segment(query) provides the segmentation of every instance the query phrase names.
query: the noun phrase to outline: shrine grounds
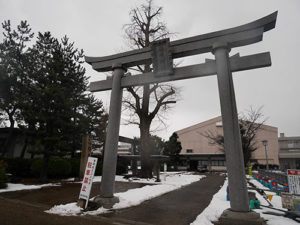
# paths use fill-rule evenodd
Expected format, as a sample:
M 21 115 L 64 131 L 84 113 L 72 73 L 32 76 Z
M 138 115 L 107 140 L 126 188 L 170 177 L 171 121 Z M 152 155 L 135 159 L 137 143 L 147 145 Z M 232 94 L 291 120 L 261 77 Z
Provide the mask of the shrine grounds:
M 35 190 L 27 190 L 6 192 L 0 193 L 0 225 L 25 224 L 31 225 L 40 224 L 46 225 L 55 224 L 135 224 L 189 224 L 194 221 L 198 214 L 207 207 L 210 202 L 213 195 L 217 192 L 224 181 L 224 176 L 214 175 L 210 175 L 202 179 L 191 184 L 144 202 L 140 205 L 133 207 L 113 211 L 109 213 L 93 216 L 89 215 L 79 216 L 61 216 L 43 212 L 56 205 L 64 204 L 77 201 L 81 183 L 71 182 L 64 182 L 59 186 L 50 186 Z M 121 182 L 116 182 L 116 193 L 125 192 L 130 189 L 135 189 L 151 185 L 151 183 Z M 99 194 L 100 186 L 100 182 L 94 182 L 92 188 L 91 197 Z
M 169 173 L 168 177 L 160 176 L 165 180 L 160 183 L 155 183 L 154 180 L 131 180 L 126 182 L 124 178 L 120 176 L 115 177 L 117 180 L 115 188 L 116 195 L 119 195 L 122 203 L 121 196 L 129 196 L 129 200 L 132 200 L 132 207 L 126 207 L 128 200 L 122 207 L 107 211 L 100 210 L 94 211 L 90 209 L 90 212 L 77 211 L 76 203 L 81 186 L 80 182 L 70 180 L 61 182 L 55 181 L 42 187 L 28 184 L 35 184 L 29 180 L 25 180 L 26 185 L 20 184 L 9 184 L 9 191 L 4 192 L 0 188 L 0 225 L 36 225 L 41 224 L 46 225 L 97 224 L 109 225 L 113 224 L 120 225 L 163 225 L 167 224 L 178 225 L 183 225 L 187 224 L 196 225 L 213 225 L 212 221 L 216 221 L 225 209 L 230 207 L 229 201 L 226 201 L 226 191 L 228 183 L 225 174 L 203 174 L 179 173 L 175 174 Z M 269 215 L 263 213 L 268 211 L 277 212 L 273 210 L 263 208 L 254 210 L 267 220 L 267 225 L 295 225 L 299 223 L 282 216 Z M 91 197 L 99 194 L 100 182 L 101 177 L 95 177 L 91 193 Z M 275 208 L 282 209 L 280 196 L 273 196 L 272 203 Z M 262 205 L 267 204 L 264 198 L 257 193 L 256 196 Z M 260 183 L 253 179 L 248 177 L 253 184 L 259 188 L 263 188 Z M 141 199 L 134 204 L 135 199 Z

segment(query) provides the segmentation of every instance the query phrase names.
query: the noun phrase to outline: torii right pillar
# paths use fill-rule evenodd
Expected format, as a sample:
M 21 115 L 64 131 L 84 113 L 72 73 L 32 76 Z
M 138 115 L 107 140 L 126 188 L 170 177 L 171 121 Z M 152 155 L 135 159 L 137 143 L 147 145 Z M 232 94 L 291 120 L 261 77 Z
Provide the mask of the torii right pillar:
M 224 42 L 218 42 L 213 45 L 213 54 L 215 54 L 217 74 L 219 93 L 220 98 L 222 119 L 224 135 L 224 143 L 226 158 L 226 164 L 228 175 L 229 188 L 230 206 L 231 208 L 224 211 L 218 222 L 214 224 L 231 225 L 245 225 L 249 224 L 254 225 L 262 225 L 266 222 L 261 218 L 259 214 L 252 211 L 250 211 L 246 179 L 245 178 L 244 163 L 241 140 L 238 118 L 232 74 L 229 59 L 230 46 Z

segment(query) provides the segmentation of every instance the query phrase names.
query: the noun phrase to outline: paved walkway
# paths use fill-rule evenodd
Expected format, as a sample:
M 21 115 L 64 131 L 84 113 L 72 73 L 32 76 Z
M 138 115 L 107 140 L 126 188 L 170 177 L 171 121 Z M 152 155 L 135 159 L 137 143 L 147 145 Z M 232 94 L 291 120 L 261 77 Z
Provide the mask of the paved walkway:
M 60 187 L 44 188 L 39 190 L 5 193 L 0 194 L 0 225 L 41 225 L 39 224 L 48 225 L 112 225 L 165 225 L 182 225 L 189 224 L 194 221 L 197 216 L 205 209 L 210 202 L 212 197 L 220 188 L 224 181 L 224 176 L 210 175 L 208 177 L 183 188 L 145 202 L 138 206 L 126 209 L 116 211 L 112 213 L 96 216 L 70 216 L 70 217 L 54 215 L 43 212 L 52 206 L 52 205 L 62 201 L 65 202 L 72 202 L 77 196 L 80 184 L 71 184 Z M 138 187 L 129 187 L 129 183 L 117 183 L 116 188 L 119 192 L 125 191 L 131 188 L 138 188 L 140 184 L 133 184 Z M 95 188 L 98 188 L 99 184 L 95 184 Z
M 220 188 L 220 187 L 224 182 L 224 176 L 210 175 L 210 176 L 176 191 L 170 192 L 164 195 L 145 202 L 138 206 L 116 211 L 116 212 L 105 215 L 105 217 L 112 218 L 116 218 L 156 225 L 182 225 L 189 224 L 194 221 L 199 214 L 208 206 L 213 196 Z

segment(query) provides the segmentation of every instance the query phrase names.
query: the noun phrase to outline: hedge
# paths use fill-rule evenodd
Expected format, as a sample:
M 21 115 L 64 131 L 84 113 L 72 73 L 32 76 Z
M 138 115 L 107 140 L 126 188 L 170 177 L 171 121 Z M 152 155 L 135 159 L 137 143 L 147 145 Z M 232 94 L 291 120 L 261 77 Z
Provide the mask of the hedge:
M 27 177 L 39 177 L 42 168 L 43 158 L 28 159 L 18 158 L 3 158 L 3 160 L 7 165 L 6 172 L 12 174 L 11 181 Z M 58 178 L 75 177 L 79 177 L 80 163 L 80 158 L 65 158 L 51 157 L 49 162 L 48 171 L 48 178 Z M 122 174 L 127 173 L 128 169 L 129 162 L 121 158 L 118 158 L 116 173 L 118 175 Z M 102 168 L 103 164 L 101 158 L 98 158 L 98 161 L 95 173 L 96 176 L 102 176 Z
M 67 159 L 61 158 L 50 158 L 48 166 L 48 170 L 47 173 L 50 178 L 63 178 L 67 177 L 71 174 L 72 168 L 71 169 L 71 164 Z M 34 160 L 31 166 L 31 172 L 35 177 L 39 177 L 41 172 L 43 162 L 43 158 L 39 158 Z
M 3 160 L 7 163 L 7 173 L 11 173 L 14 178 L 17 177 L 30 177 L 31 175 L 31 169 L 32 159 L 14 158 L 7 158 Z
M 0 189 L 2 188 L 6 188 L 7 186 L 8 178 L 6 174 L 6 168 L 7 164 L 3 161 L 1 159 L 0 164 Z
M 69 176 L 72 177 L 79 177 L 80 163 L 80 158 L 70 158 L 68 159 L 67 159 L 71 165 L 71 172 Z

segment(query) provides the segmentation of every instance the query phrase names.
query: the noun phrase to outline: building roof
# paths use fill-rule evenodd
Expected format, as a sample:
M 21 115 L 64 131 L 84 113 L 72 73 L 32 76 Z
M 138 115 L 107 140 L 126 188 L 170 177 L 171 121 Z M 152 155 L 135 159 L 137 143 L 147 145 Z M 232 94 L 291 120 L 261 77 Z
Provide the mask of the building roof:
M 279 141 L 294 140 L 300 140 L 300 136 L 296 136 L 288 137 L 284 136 L 286 137 L 279 137 L 278 140 Z
M 221 121 L 221 116 L 219 116 L 214 118 L 213 118 L 209 120 L 196 124 L 182 129 L 175 132 L 179 135 L 180 134 L 181 134 L 195 130 L 213 123 L 217 123 L 217 122 Z
M 175 132 L 179 135 L 187 132 L 190 132 L 194 130 L 196 130 L 202 127 L 209 125 L 213 123 L 216 123 L 216 126 L 222 126 L 222 123 L 218 123 L 218 122 L 222 122 L 222 120 L 221 116 L 219 116 L 196 124 L 182 129 Z M 278 128 L 273 126 L 267 125 L 263 124 L 265 125 L 262 125 L 262 129 L 267 130 L 272 130 L 277 132 L 277 130 Z

